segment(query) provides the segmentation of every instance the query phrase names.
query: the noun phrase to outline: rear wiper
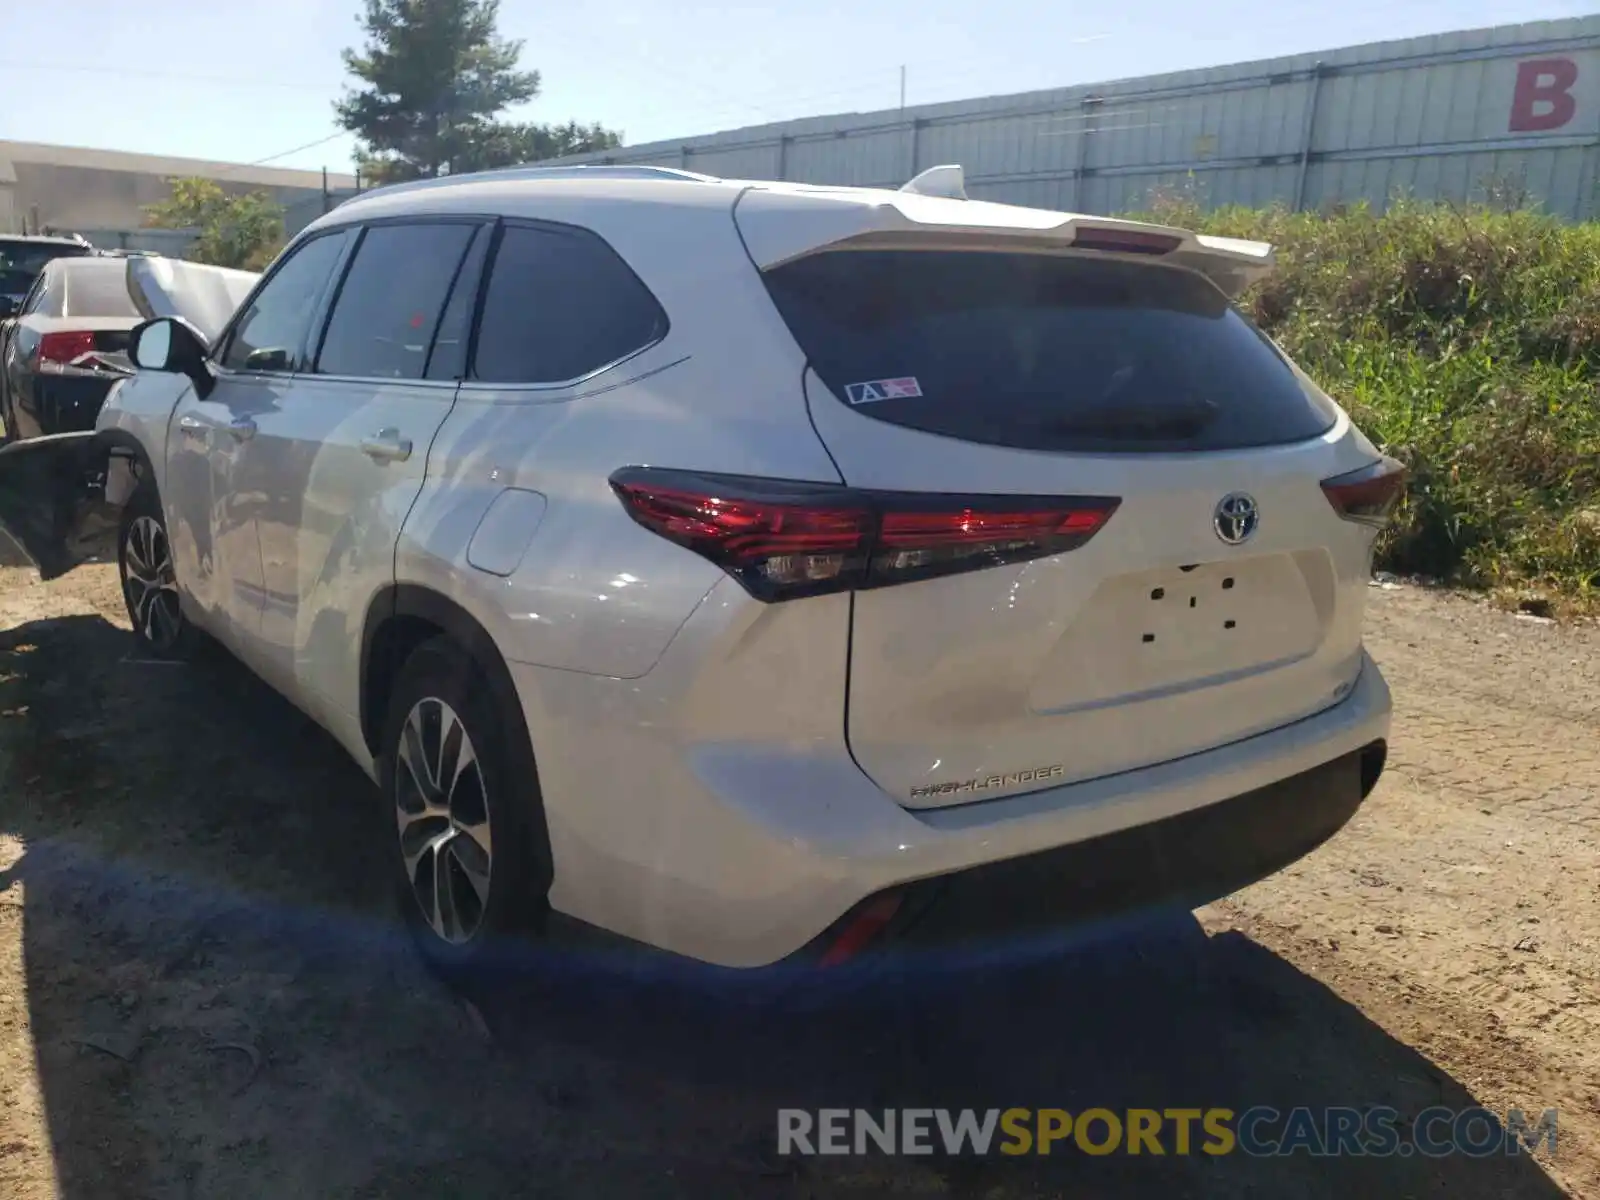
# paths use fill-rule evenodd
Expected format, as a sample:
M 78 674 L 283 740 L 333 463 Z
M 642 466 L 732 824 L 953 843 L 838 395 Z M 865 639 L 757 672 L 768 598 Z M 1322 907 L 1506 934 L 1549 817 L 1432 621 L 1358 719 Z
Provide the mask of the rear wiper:
M 1074 413 L 1045 422 L 1044 430 L 1051 433 L 1106 437 L 1117 436 L 1154 439 L 1193 436 L 1210 424 L 1221 411 L 1217 403 L 1207 400 L 1159 404 L 1109 405 Z

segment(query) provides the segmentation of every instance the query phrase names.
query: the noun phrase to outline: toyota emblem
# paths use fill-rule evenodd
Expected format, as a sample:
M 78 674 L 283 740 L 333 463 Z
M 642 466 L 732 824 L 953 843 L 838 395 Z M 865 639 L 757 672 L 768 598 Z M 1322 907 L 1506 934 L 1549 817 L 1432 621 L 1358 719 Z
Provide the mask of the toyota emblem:
M 1216 505 L 1213 516 L 1214 531 L 1220 540 L 1229 545 L 1239 545 L 1248 540 L 1255 532 L 1259 523 L 1259 511 L 1255 499 L 1242 491 L 1226 494 Z

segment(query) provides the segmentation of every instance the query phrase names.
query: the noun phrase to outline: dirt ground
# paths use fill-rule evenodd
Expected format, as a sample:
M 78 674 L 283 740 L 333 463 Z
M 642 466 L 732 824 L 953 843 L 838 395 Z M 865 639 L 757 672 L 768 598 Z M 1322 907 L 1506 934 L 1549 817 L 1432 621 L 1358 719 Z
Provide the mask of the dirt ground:
M 133 660 L 111 569 L 91 566 L 49 586 L 15 566 L 0 569 L 0 1197 L 44 1197 L 556 1197 L 1037 1196 L 1600 1197 L 1600 632 L 1522 621 L 1468 600 L 1409 588 L 1371 591 L 1370 642 L 1395 688 L 1397 716 L 1388 776 L 1351 826 L 1306 861 L 1197 915 L 1150 919 L 1082 944 L 997 955 L 960 973 L 936 966 L 847 986 L 812 1010 L 790 1011 L 640 963 L 627 970 L 564 959 L 465 1004 L 424 975 L 388 920 L 372 789 L 324 736 L 240 669 L 218 658 L 178 667 Z M 777 1160 L 769 1151 L 777 1106 L 1391 1106 L 1410 1116 L 1432 1105 L 1560 1110 L 1554 1158 L 1106 1158 Z

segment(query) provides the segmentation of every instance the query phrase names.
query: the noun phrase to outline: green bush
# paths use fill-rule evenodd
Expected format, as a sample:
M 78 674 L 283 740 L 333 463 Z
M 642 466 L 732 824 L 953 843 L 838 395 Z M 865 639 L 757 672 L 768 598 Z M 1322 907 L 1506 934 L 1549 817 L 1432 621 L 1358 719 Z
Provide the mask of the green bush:
M 1363 206 L 1319 215 L 1233 208 L 1206 213 L 1181 198 L 1158 204 L 1150 219 L 1274 243 L 1278 271 L 1242 298 L 1243 308 L 1343 405 L 1370 436 L 1410 468 L 1408 495 L 1380 549 L 1379 564 L 1391 570 L 1495 587 L 1552 586 L 1581 601 L 1600 596 L 1600 224 L 1564 224 L 1536 212 L 1400 203 L 1380 215 Z

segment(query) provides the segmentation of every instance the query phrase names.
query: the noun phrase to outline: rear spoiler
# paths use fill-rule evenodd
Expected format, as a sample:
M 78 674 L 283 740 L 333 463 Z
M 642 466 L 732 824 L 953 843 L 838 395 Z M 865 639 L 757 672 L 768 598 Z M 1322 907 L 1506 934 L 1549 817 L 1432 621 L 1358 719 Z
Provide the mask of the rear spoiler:
M 1199 234 L 1183 229 L 1114 218 L 1075 214 L 958 198 L 952 193 L 963 187 L 958 168 L 933 168 L 899 191 L 756 184 L 740 196 L 735 217 L 758 268 L 766 270 L 817 252 L 858 249 L 954 249 L 1043 252 L 1090 251 L 1177 265 L 1203 274 L 1232 299 L 1273 270 L 1273 248 L 1267 243 Z

